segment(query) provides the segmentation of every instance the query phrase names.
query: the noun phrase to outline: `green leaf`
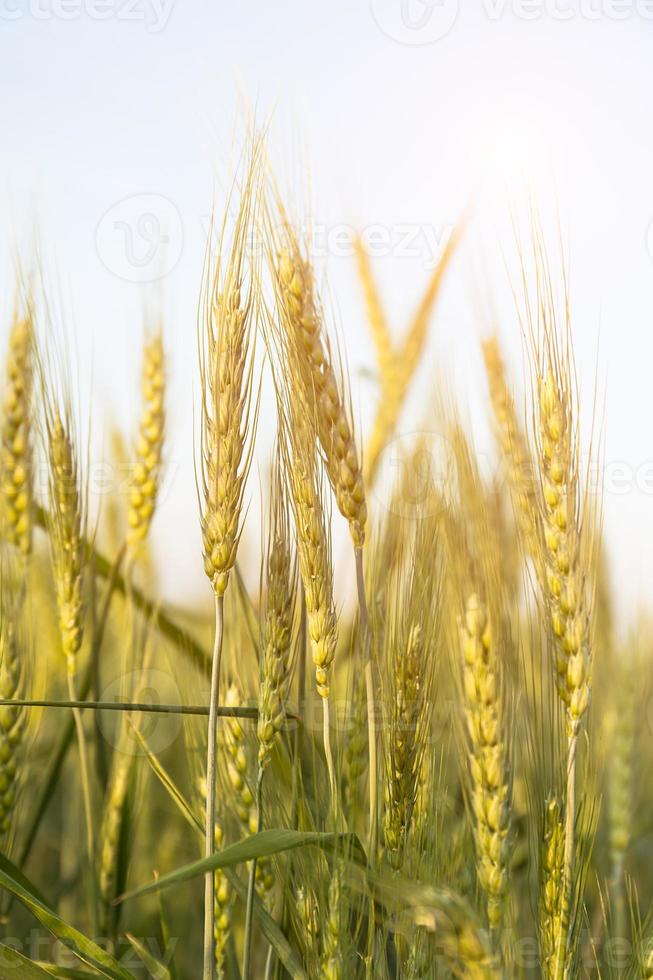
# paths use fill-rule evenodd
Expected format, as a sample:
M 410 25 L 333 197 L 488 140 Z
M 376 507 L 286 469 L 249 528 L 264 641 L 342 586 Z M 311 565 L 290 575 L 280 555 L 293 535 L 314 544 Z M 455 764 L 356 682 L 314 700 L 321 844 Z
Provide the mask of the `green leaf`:
M 16 980 L 20 978 L 24 980 L 43 980 L 52 976 L 39 966 L 31 961 L 18 951 L 7 945 L 0 943 L 0 980 Z
M 232 867 L 245 863 L 250 860 L 265 857 L 310 845 L 329 850 L 336 850 L 341 844 L 343 852 L 356 852 L 360 861 L 365 859 L 364 851 L 357 836 L 351 833 L 305 832 L 287 829 L 272 829 L 252 835 L 209 856 L 182 866 L 160 878 L 120 896 L 116 901 L 120 902 L 190 880 L 214 870 Z
M 57 938 L 73 951 L 78 958 L 111 980 L 134 980 L 134 976 L 117 962 L 113 957 L 73 927 L 68 924 L 47 906 L 31 883 L 6 857 L 2 856 L 0 863 L 0 885 L 16 897 L 25 907 L 29 909 L 39 922 Z
M 156 980 L 171 980 L 171 974 L 169 969 L 161 962 L 134 936 L 127 931 L 126 936 L 135 951 L 146 967 L 150 975 Z

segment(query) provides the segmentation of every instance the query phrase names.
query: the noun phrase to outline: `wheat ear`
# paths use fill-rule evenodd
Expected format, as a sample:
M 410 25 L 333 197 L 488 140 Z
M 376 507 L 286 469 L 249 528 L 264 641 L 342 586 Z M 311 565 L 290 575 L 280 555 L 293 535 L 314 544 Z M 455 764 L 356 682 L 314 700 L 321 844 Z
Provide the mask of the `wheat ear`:
M 76 449 L 72 440 L 70 414 L 66 411 L 62 414 L 58 408 L 46 403 L 46 426 L 48 438 L 50 513 L 50 538 L 58 613 L 59 631 L 62 651 L 65 659 L 69 696 L 71 700 L 76 700 L 76 675 L 83 634 L 83 575 L 85 510 Z M 79 749 L 81 778 L 86 822 L 87 847 L 93 891 L 92 902 L 92 917 L 95 925 L 98 911 L 95 870 L 95 840 L 86 739 L 81 711 L 74 707 L 73 712 Z
M 24 709 L 14 705 L 5 705 L 0 708 L 0 841 L 4 844 L 11 828 L 19 783 L 23 736 L 25 725 Z M 20 636 L 16 621 L 16 610 L 10 610 L 4 602 L 0 614 L 0 698 L 7 700 L 20 699 L 23 695 L 23 670 Z
M 267 549 L 265 577 L 267 587 L 261 635 L 261 676 L 260 680 L 257 731 L 259 747 L 258 762 L 261 769 L 265 769 L 269 764 L 274 745 L 283 726 L 288 690 L 292 674 L 292 640 L 294 613 L 296 602 L 296 566 L 291 547 L 288 505 L 282 481 L 281 461 L 278 455 L 274 470 L 270 526 Z
M 583 717 L 589 704 L 591 669 L 590 614 L 588 590 L 588 571 L 584 549 L 578 470 L 578 447 L 572 412 L 570 377 L 566 369 L 569 360 L 559 358 L 554 347 L 538 379 L 539 432 L 538 443 L 542 493 L 540 510 L 544 533 L 545 596 L 555 651 L 555 674 L 557 690 L 566 710 L 567 728 L 565 862 L 560 946 L 557 952 L 558 965 L 566 974 L 568 959 L 568 933 L 571 918 L 574 880 L 576 801 L 576 762 L 578 737 Z
M 361 237 L 357 235 L 354 240 L 354 248 L 358 274 L 364 298 L 367 317 L 378 363 L 381 386 L 382 390 L 394 383 L 396 363 L 396 358 L 389 327 L 374 277 L 369 256 Z
M 127 543 L 129 556 L 134 559 L 147 536 L 155 509 L 160 482 L 165 424 L 165 358 L 162 334 L 158 331 L 146 340 L 143 350 L 142 379 L 142 412 L 136 449 L 136 458 L 132 473 L 129 497 Z
M 462 225 L 452 231 L 428 282 L 423 296 L 408 329 L 403 345 L 394 351 L 394 359 L 384 373 L 379 402 L 371 433 L 365 447 L 365 461 L 364 480 L 366 486 L 371 487 L 377 474 L 382 452 L 391 438 L 398 423 L 407 393 L 423 354 L 428 334 L 428 329 L 433 311 L 441 290 L 444 277 L 462 234 Z
M 506 470 L 513 507 L 523 547 L 535 564 L 541 561 L 541 527 L 534 475 L 533 462 L 525 434 L 519 424 L 512 394 L 509 388 L 504 364 L 497 336 L 492 336 L 483 343 L 483 354 L 497 438 Z
M 476 593 L 467 599 L 465 613 L 460 625 L 461 644 L 463 659 L 463 686 L 469 745 L 469 757 L 472 792 L 471 798 L 477 854 L 478 878 L 486 895 L 488 922 L 494 933 L 498 932 L 503 921 L 508 887 L 508 842 L 510 826 L 510 790 L 508 778 L 509 769 L 504 739 L 501 699 L 501 680 L 498 672 L 496 640 L 492 632 L 487 606 Z
M 386 753 L 385 808 L 384 835 L 386 852 L 391 865 L 396 869 L 401 866 L 413 816 L 426 734 L 429 686 L 425 674 L 428 670 L 422 625 L 414 623 L 397 637 L 390 628 L 385 631 L 391 648 L 389 652 L 390 692 L 390 719 L 388 729 L 388 747 Z
M 315 673 L 317 692 L 322 700 L 324 720 L 324 746 L 334 808 L 336 804 L 337 790 L 330 744 L 328 703 L 330 687 L 330 675 L 335 653 L 337 638 L 337 620 L 333 595 L 333 574 L 330 536 L 325 513 L 324 496 L 316 452 L 314 430 L 310 423 L 310 407 L 305 403 L 300 387 L 290 391 L 290 404 L 282 409 L 282 447 L 297 535 L 297 550 L 307 615 L 308 634 Z
M 348 396 L 344 392 L 344 375 L 342 370 L 336 372 L 328 336 L 323 327 L 323 319 L 316 293 L 314 274 L 309 262 L 303 259 L 294 233 L 289 227 L 286 232 L 287 241 L 279 256 L 277 268 L 277 281 L 282 323 L 288 355 L 293 361 L 293 372 L 298 383 L 302 385 L 305 400 L 312 408 L 329 478 L 340 512 L 348 522 L 354 546 L 358 548 L 364 544 L 367 510 L 362 472 L 355 440 Z
M 32 492 L 31 408 L 34 344 L 34 331 L 32 317 L 16 319 L 11 329 L 6 364 L 6 384 L 4 396 L 4 409 L 0 434 L 2 453 L 0 462 L 5 534 L 10 542 L 17 547 L 23 556 L 28 556 L 32 546 Z
M 563 815 L 559 800 L 553 796 L 546 800 L 540 858 L 540 898 L 539 921 L 540 945 L 540 963 L 543 975 L 549 980 L 554 980 L 557 975 L 557 962 L 562 933 L 562 913 L 564 866 L 565 832 Z

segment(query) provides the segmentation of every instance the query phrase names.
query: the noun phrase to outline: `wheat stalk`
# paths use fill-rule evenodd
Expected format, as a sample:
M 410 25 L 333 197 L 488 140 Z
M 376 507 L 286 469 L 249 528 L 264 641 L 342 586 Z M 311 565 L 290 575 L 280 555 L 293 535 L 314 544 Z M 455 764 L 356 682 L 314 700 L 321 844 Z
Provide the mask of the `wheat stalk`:
M 253 147 L 238 207 L 230 251 L 225 256 L 224 228 L 221 236 L 219 257 L 211 274 L 211 256 L 209 251 L 201 320 L 200 364 L 202 396 L 201 446 L 202 533 L 205 571 L 212 585 L 215 601 L 215 630 L 211 677 L 210 708 L 207 745 L 207 788 L 205 834 L 205 854 L 212 853 L 215 835 L 215 799 L 217 712 L 219 699 L 223 628 L 223 597 L 236 559 L 245 484 L 251 461 L 256 415 L 252 410 L 253 371 L 252 330 L 258 319 L 259 287 L 256 267 L 246 267 L 248 236 L 255 218 L 258 198 L 258 154 Z M 214 876 L 209 872 L 205 879 L 204 980 L 211 980 L 214 973 Z

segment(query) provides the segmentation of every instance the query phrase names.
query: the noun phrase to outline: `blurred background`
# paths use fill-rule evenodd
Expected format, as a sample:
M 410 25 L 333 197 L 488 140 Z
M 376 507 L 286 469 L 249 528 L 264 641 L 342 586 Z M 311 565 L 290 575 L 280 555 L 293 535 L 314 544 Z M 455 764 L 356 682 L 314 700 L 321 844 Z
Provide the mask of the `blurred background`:
M 646 599 L 653 572 L 653 339 L 653 127 L 653 4 L 647 0 L 334 0 L 320 5 L 292 1 L 229 3 L 200 0 L 0 0 L 0 263 L 5 331 L 10 319 L 16 255 L 28 255 L 35 238 L 53 295 L 54 321 L 65 323 L 66 355 L 80 393 L 80 413 L 91 422 L 90 483 L 96 506 L 101 501 L 113 422 L 129 437 L 137 425 L 143 310 L 147 304 L 162 308 L 170 367 L 167 482 L 153 530 L 165 595 L 177 601 L 209 590 L 202 572 L 193 458 L 194 410 L 197 406 L 196 310 L 211 211 L 222 212 L 239 155 L 248 111 L 268 127 L 271 162 L 284 192 L 306 205 L 295 217 L 313 228 L 313 255 L 324 281 L 334 330 L 347 354 L 355 415 L 365 431 L 379 394 L 351 241 L 354 230 L 363 234 L 396 337 L 405 329 L 447 236 L 465 211 L 469 213 L 465 239 L 451 267 L 431 331 L 429 351 L 398 439 L 423 424 L 426 393 L 445 383 L 463 400 L 480 448 L 490 447 L 479 337 L 498 328 L 515 378 L 521 384 L 524 355 L 513 291 L 519 291 L 515 227 L 525 227 L 534 200 L 547 233 L 554 274 L 560 262 L 559 232 L 569 269 L 574 337 L 587 432 L 591 426 L 595 383 L 605 498 L 605 523 L 616 591 L 629 617 Z M 262 441 L 250 486 L 251 513 L 246 534 L 254 580 L 258 577 L 258 472 L 266 466 L 273 413 L 262 416 Z

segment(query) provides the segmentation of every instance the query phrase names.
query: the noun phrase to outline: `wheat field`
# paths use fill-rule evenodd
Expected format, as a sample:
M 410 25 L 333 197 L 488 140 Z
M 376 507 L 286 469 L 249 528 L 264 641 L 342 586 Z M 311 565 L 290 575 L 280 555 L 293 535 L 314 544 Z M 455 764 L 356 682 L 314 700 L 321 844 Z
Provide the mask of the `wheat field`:
M 169 362 L 164 317 L 148 318 L 143 335 L 139 421 L 131 433 L 112 431 L 106 457 L 127 478 L 105 495 L 97 514 L 89 501 L 88 451 L 68 347 L 56 343 L 38 267 L 21 264 L 9 310 L 1 417 L 0 760 L 0 977 L 219 978 L 354 978 L 653 977 L 649 685 L 652 645 L 645 614 L 626 629 L 616 621 L 609 557 L 602 542 L 602 496 L 588 478 L 589 460 L 600 460 L 602 419 L 583 432 L 565 263 L 532 218 L 527 245 L 514 244 L 522 274 L 514 292 L 524 371 L 512 378 L 498 333 L 481 323 L 479 350 L 495 464 L 489 477 L 466 413 L 444 385 L 409 419 L 405 407 L 438 315 L 438 298 L 466 229 L 462 219 L 441 253 L 404 335 L 397 337 L 387 318 L 373 263 L 359 239 L 354 260 L 375 355 L 376 400 L 373 424 L 362 429 L 327 291 L 257 137 L 250 139 L 198 276 L 195 500 L 206 589 L 194 607 L 169 606 L 160 597 L 152 539 L 176 533 L 155 521 L 166 467 Z M 262 413 L 276 421 L 264 468 L 253 468 Z M 383 499 L 379 486 L 384 453 L 399 444 L 395 481 Z M 249 529 L 251 500 L 261 501 L 262 540 Z M 333 532 L 348 528 L 346 555 L 334 555 Z M 240 562 L 254 558 L 260 570 L 251 589 Z

